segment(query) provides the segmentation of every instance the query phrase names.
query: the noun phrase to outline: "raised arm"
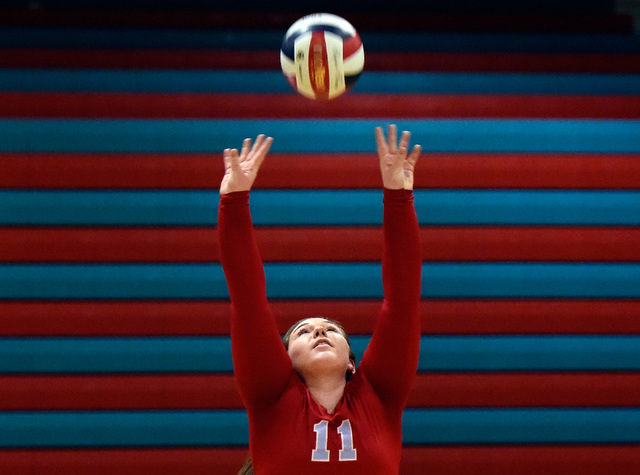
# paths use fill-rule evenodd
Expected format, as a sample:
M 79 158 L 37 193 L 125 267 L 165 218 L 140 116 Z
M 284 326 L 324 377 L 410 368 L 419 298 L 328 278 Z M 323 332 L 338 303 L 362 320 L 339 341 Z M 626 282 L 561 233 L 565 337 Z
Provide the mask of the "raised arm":
M 232 304 L 231 337 L 235 377 L 242 397 L 248 409 L 256 404 L 269 402 L 279 394 L 287 382 L 292 370 L 291 363 L 282 343 L 275 321 L 268 305 L 264 270 L 254 234 L 249 207 L 249 193 L 257 176 L 259 169 L 271 146 L 272 139 L 260 134 L 252 146 L 250 139 L 245 139 L 240 153 L 237 149 L 226 149 L 223 154 L 225 172 L 220 188 L 218 227 L 222 263 Z
M 418 144 L 408 153 L 410 132 L 403 132 L 398 145 L 395 125 L 390 125 L 386 141 L 382 129 L 378 127 L 375 133 L 384 190 L 384 197 L 382 277 L 385 297 L 375 328 L 373 336 L 360 367 L 385 403 L 400 408 L 404 405 L 415 376 L 419 356 L 420 328 L 421 253 L 418 223 L 413 202 L 414 169 L 421 150 Z

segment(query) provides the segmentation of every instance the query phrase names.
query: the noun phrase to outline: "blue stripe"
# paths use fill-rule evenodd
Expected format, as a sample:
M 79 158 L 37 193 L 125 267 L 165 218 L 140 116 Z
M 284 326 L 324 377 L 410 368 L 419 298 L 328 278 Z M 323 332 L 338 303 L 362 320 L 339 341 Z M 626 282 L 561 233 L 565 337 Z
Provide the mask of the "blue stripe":
M 66 70 L 0 69 L 0 81 L 3 90 L 10 91 L 55 92 L 155 92 L 263 92 L 294 93 L 280 72 L 270 71 L 210 71 L 144 70 L 129 71 L 111 70 Z
M 99 337 L 91 338 L 0 338 L 0 372 L 5 373 L 154 373 L 190 372 L 194 373 L 207 372 L 232 372 L 231 349 L 230 339 L 225 337 L 189 337 L 121 338 Z
M 223 299 L 228 295 L 221 265 L 214 264 L 1 264 L 0 269 L 0 298 L 11 299 Z M 559 263 L 424 263 L 423 267 L 422 296 L 426 298 L 640 298 L 640 264 Z M 286 264 L 265 264 L 269 297 L 286 299 L 323 298 L 382 298 L 382 291 L 379 264 L 371 263 L 328 264 L 320 263 Z
M 123 447 L 243 446 L 248 443 L 248 421 L 245 411 L 166 411 L 44 412 L 0 413 L 0 448 Z M 409 409 L 405 411 L 403 421 L 403 443 L 407 445 L 424 444 L 619 444 L 640 442 L 640 409 L 597 409 Z
M 244 138 L 262 133 L 276 137 L 272 151 L 284 153 L 325 152 L 374 152 L 373 131 L 375 127 L 384 124 L 385 120 L 54 120 L 0 120 L 0 147 L 7 152 L 145 152 L 149 153 L 192 152 L 219 152 L 230 146 L 240 146 Z M 421 120 L 396 120 L 399 128 L 412 131 L 414 143 L 423 144 L 424 150 L 432 152 L 564 152 L 605 153 L 640 153 L 640 120 Z
M 102 447 L 222 446 L 247 444 L 248 423 L 245 411 L 122 411 L 88 412 L 42 412 L 0 413 L 0 447 L 11 448 L 75 447 L 79 448 Z
M 6 48 L 76 48 L 155 49 L 218 49 L 279 50 L 285 31 L 269 30 L 216 29 L 120 28 L 64 28 L 46 27 L 36 28 L 3 26 L 0 30 L 0 46 Z
M 92 373 L 218 373 L 233 372 L 229 337 L 148 337 L 114 338 L 108 337 L 72 338 L 0 338 L 0 371 L 9 374 L 48 373 L 73 374 Z M 640 336 L 554 336 L 422 336 L 418 369 L 425 372 L 500 371 L 640 371 Z M 369 336 L 353 335 L 350 341 L 359 362 L 369 341 Z
M 285 31 L 271 30 L 214 29 L 94 28 L 60 28 L 50 27 L 34 28 L 5 26 L 0 29 L 0 48 L 88 48 L 193 49 L 279 50 Z M 632 35 L 614 34 L 553 34 L 443 33 L 359 31 L 366 51 L 404 51 L 503 52 L 570 53 L 640 53 L 640 39 Z
M 228 294 L 221 265 L 215 264 L 0 264 L 0 298 L 7 299 L 225 299 Z M 640 263 L 607 264 L 589 263 L 424 263 L 423 267 L 422 294 L 423 298 L 640 298 Z M 382 298 L 382 289 L 379 264 L 373 263 L 297 263 L 293 264 L 269 263 L 265 265 L 269 297 L 281 299 L 328 298 Z
M 155 92 L 173 93 L 185 92 L 200 93 L 294 93 L 280 71 L 229 71 L 193 70 L 189 71 L 167 70 L 72 70 L 38 69 L 0 69 L 0 82 L 3 91 L 48 92 Z M 365 70 L 351 93 L 384 93 L 393 94 L 408 93 L 431 94 L 610 94 L 640 94 L 640 76 L 630 74 L 523 74 L 483 73 L 377 72 Z
M 441 336 L 422 338 L 419 365 L 419 371 L 596 371 L 634 371 L 640 367 L 640 336 L 569 336 L 553 335 L 547 336 Z
M 640 297 L 640 264 L 601 264 L 581 263 L 575 264 L 533 263 L 431 263 L 423 265 L 422 293 L 424 297 L 447 298 L 629 298 Z
M 640 226 L 640 191 L 534 190 L 433 190 L 421 189 L 414 192 L 416 212 L 421 225 L 616 225 Z M 172 190 L 156 191 L 80 191 L 0 190 L 0 225 L 193 225 L 216 226 L 219 195 L 217 191 Z M 258 226 L 283 225 L 311 226 L 320 225 L 381 225 L 383 212 L 381 190 L 253 190 L 251 196 L 251 206 L 254 224 Z
M 420 410 L 413 409 L 405 411 L 403 422 L 403 440 L 405 444 L 578 444 L 635 443 L 640 441 L 640 409 L 456 409 Z

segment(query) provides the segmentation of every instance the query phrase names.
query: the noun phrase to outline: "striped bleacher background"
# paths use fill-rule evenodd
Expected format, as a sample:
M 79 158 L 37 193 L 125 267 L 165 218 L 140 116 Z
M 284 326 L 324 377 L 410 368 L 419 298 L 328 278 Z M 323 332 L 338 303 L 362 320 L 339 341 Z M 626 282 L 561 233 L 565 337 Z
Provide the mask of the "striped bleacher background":
M 149 2 L 115 2 L 99 11 L 78 7 L 82 2 L 44 2 L 0 8 L 0 474 L 235 474 L 247 454 L 247 420 L 233 382 L 226 287 L 219 263 L 216 228 L 222 149 L 264 132 L 277 138 L 252 195 L 252 209 L 278 324 L 283 331 L 301 316 L 324 315 L 343 321 L 361 355 L 380 303 L 381 193 L 373 137 L 374 126 L 396 123 L 422 145 L 415 195 L 423 242 L 423 335 L 418 377 L 405 416 L 403 474 L 640 474 L 640 39 L 632 34 L 631 18 L 614 13 L 611 1 L 533 2 L 540 10 L 496 0 L 483 4 L 511 10 L 461 13 L 437 10 L 438 2 L 422 2 L 424 10 L 386 13 L 383 22 L 373 13 L 345 12 L 360 33 L 367 51 L 365 72 L 352 92 L 328 104 L 314 103 L 293 93 L 279 71 L 279 45 L 285 29 L 301 14 L 286 12 L 213 12 L 185 0 L 182 9 L 149 10 Z

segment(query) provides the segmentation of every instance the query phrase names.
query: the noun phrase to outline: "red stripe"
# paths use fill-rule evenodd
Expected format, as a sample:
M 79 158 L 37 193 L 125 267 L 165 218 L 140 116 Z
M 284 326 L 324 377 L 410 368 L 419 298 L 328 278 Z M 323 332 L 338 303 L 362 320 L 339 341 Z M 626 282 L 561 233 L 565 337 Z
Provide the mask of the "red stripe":
M 561 445 L 557 446 L 486 446 L 404 447 L 400 474 L 405 475 L 424 475 L 426 470 L 431 475 L 491 475 L 507 473 L 523 475 L 555 474 L 606 475 L 639 475 L 640 445 L 580 446 Z M 156 475 L 174 475 L 179 472 L 191 475 L 236 475 L 247 455 L 247 448 L 194 448 L 190 449 L 94 449 L 80 450 L 58 449 L 0 450 L 0 467 L 13 475 L 30 475 L 44 472 L 48 475 L 113 475 L 137 475 L 149 473 Z
M 22 228 L 0 227 L 0 261 L 7 262 L 219 262 L 218 236 L 216 228 L 116 228 L 28 227 Z M 640 262 L 640 227 L 575 227 L 421 227 L 422 254 L 424 261 L 555 261 Z M 382 233 L 379 227 L 275 227 L 255 229 L 264 262 L 304 262 L 380 261 Z
M 416 447 L 404 449 L 401 470 L 402 475 L 471 475 L 517 474 L 522 475 L 558 474 L 587 475 L 639 475 L 638 461 L 640 457 L 640 445 L 620 446 L 512 446 L 442 447 Z
M 0 336 L 161 336 L 184 335 L 229 335 L 230 305 L 225 301 L 71 301 L 49 302 L 0 301 Z M 421 305 L 422 334 L 431 334 L 640 334 L 640 300 L 424 300 Z M 331 300 L 306 300 L 302 301 L 275 301 L 271 302 L 280 332 L 284 333 L 293 323 L 310 313 L 327 316 L 342 322 L 350 334 L 370 334 L 381 303 L 377 301 Z
M 329 83 L 328 54 L 324 31 L 314 31 L 311 36 L 308 53 L 308 61 L 309 77 L 312 89 L 316 98 L 321 101 L 326 101 L 329 97 Z M 279 102 L 285 103 L 283 99 L 288 96 L 282 96 Z
M 0 450 L 0 467 L 4 473 L 15 475 L 45 474 L 50 475 L 138 475 L 143 474 L 166 475 L 184 474 L 195 475 L 236 475 L 248 454 L 247 448 L 195 448 L 175 449 L 93 449 L 79 450 L 59 449 Z
M 415 188 L 485 188 L 530 189 L 558 188 L 571 189 L 637 189 L 640 182 L 640 154 L 498 154 L 424 153 L 419 161 L 420 172 L 416 178 Z M 0 188 L 48 188 L 187 189 L 217 188 L 223 173 L 222 157 L 209 154 L 58 154 L 0 153 Z M 381 185 L 378 158 L 373 154 L 274 154 L 269 156 L 261 169 L 257 188 L 377 188 Z M 341 173 L 334 173 L 338 162 Z
M 419 374 L 414 384 L 408 404 L 409 407 L 636 407 L 640 402 L 640 373 L 500 373 L 494 374 L 488 373 L 436 374 Z
M 0 376 L 0 410 L 149 410 L 192 409 L 239 409 L 243 407 L 232 375 L 106 375 L 102 376 Z
M 489 52 L 476 53 L 466 52 L 382 52 L 368 51 L 365 44 L 365 71 L 480 72 L 547 72 L 570 73 L 592 72 L 607 73 L 640 73 L 640 55 L 629 53 L 606 54 L 602 53 L 511 53 Z M 262 51 L 200 50 L 84 49 L 16 49 L 0 49 L 0 67 L 40 68 L 103 68 L 126 69 L 191 69 L 278 70 L 280 66 L 279 51 L 275 50 Z
M 115 375 L 91 376 L 0 376 L 0 411 L 24 410 L 127 410 L 238 409 L 243 408 L 233 375 L 212 374 L 208 375 Z M 489 373 L 431 374 L 419 373 L 408 401 L 408 407 L 435 408 L 450 407 L 636 407 L 640 400 L 640 373 Z
M 430 95 L 350 94 L 328 103 L 310 101 L 296 94 L 264 94 L 132 93 L 83 93 L 0 92 L 0 117 L 105 118 L 317 118 L 355 117 L 360 118 L 387 118 L 389 110 L 397 110 L 402 118 L 512 118 L 610 118 L 631 119 L 640 118 L 640 95 L 614 96 L 508 95 Z M 322 81 L 324 91 L 328 90 L 328 75 Z M 313 83 L 315 72 L 310 76 Z M 314 86 L 319 95 L 318 86 Z

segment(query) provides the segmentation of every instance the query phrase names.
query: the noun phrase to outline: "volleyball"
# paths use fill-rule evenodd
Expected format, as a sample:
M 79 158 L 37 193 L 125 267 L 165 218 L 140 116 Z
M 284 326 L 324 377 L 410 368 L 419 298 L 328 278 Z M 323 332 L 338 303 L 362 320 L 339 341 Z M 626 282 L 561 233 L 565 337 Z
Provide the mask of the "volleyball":
M 364 65 L 364 51 L 362 42 L 355 28 L 344 18 L 328 13 L 317 13 L 302 17 L 291 25 L 284 37 L 281 49 L 281 67 L 284 75 L 291 86 L 301 95 L 315 100 L 326 101 L 336 98 L 353 86 L 361 75 Z

